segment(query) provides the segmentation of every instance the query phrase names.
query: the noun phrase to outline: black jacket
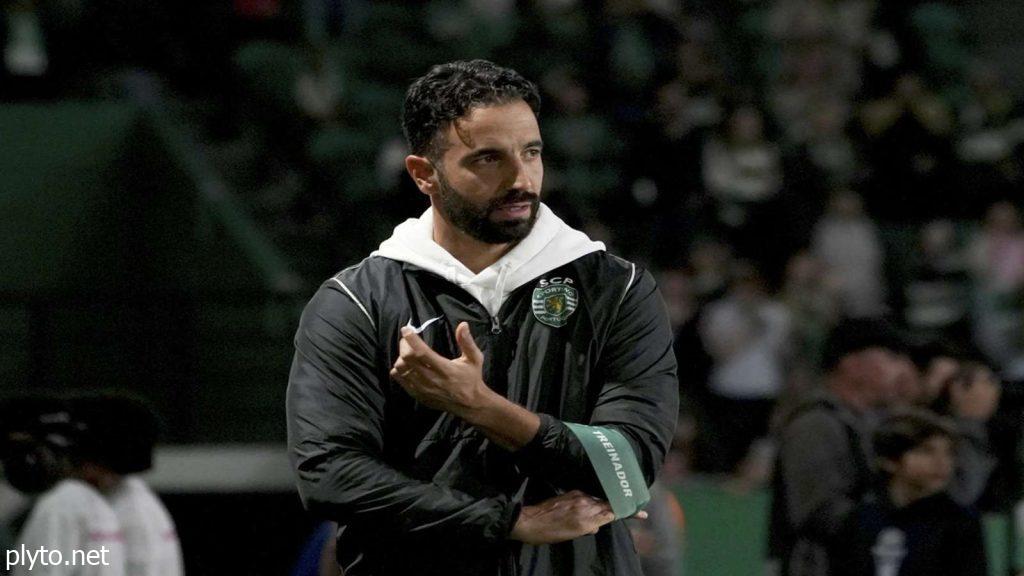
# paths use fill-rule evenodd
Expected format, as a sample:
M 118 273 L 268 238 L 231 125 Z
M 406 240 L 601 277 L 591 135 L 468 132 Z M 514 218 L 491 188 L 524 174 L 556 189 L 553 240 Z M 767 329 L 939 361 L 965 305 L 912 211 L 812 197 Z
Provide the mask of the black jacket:
M 922 499 L 901 508 L 896 508 L 885 498 L 867 498 L 851 513 L 839 531 L 830 556 L 832 563 L 832 576 L 872 576 L 879 573 L 877 565 L 888 562 L 897 566 L 899 576 L 984 576 L 988 574 L 983 533 L 979 518 L 953 501 L 948 495 L 943 493 Z
M 534 547 L 506 539 L 521 507 L 575 488 L 603 496 L 584 450 L 562 421 L 615 427 L 630 441 L 648 484 L 652 483 L 671 443 L 678 407 L 678 392 L 671 332 L 662 301 L 650 273 L 599 250 L 556 267 L 511 291 L 494 317 L 467 291 L 433 272 L 409 263 L 374 255 L 324 283 L 304 311 L 296 337 L 287 397 L 289 448 L 302 500 L 309 510 L 339 523 L 338 556 L 347 576 L 431 574 L 460 575 L 641 575 L 627 526 L 617 520 L 594 535 L 555 545 Z M 485 356 L 484 381 L 494 390 L 542 416 L 541 430 L 530 444 L 514 454 L 488 441 L 481 432 L 452 416 L 417 404 L 388 374 L 398 355 L 399 329 L 409 322 L 418 325 L 437 316 L 443 317 L 420 335 L 435 351 L 452 358 L 459 356 L 453 329 L 465 320 Z M 542 287 L 570 280 L 575 293 L 545 312 Z

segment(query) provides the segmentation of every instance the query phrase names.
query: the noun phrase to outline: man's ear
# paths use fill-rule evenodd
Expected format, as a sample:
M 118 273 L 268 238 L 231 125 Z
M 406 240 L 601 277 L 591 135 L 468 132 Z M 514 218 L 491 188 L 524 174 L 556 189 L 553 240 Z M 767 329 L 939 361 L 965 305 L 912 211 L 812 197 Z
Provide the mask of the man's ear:
M 407 172 L 421 192 L 429 196 L 435 192 L 437 187 L 437 178 L 436 171 L 431 161 L 426 157 L 414 155 L 408 155 L 405 159 L 405 165 Z

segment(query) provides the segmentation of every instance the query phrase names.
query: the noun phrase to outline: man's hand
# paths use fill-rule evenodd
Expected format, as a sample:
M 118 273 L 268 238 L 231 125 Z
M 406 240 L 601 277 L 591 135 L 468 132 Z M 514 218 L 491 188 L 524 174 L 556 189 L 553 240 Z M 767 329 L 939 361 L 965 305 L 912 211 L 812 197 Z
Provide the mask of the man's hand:
M 426 406 L 453 414 L 479 429 L 493 442 L 511 451 L 522 449 L 536 434 L 540 425 L 539 416 L 492 391 L 482 380 L 483 354 L 474 342 L 467 323 L 463 322 L 456 327 L 456 339 L 462 355 L 452 361 L 434 352 L 410 327 L 402 328 L 402 339 L 399 345 L 400 356 L 389 374 L 414 398 Z
M 462 352 L 460 357 L 453 360 L 445 358 L 431 349 L 413 329 L 406 327 L 401 328 L 402 338 L 399 345 L 399 358 L 389 373 L 414 399 L 431 408 L 448 412 L 463 418 L 466 413 L 480 407 L 493 393 L 482 380 L 483 355 L 473 340 L 467 323 L 463 322 L 456 328 L 456 339 Z
M 614 520 L 615 516 L 609 503 L 575 490 L 532 505 L 524 506 L 509 538 L 533 545 L 556 543 L 571 540 L 584 535 L 597 533 L 598 529 Z M 646 513 L 641 511 L 636 516 L 642 519 L 647 517 Z

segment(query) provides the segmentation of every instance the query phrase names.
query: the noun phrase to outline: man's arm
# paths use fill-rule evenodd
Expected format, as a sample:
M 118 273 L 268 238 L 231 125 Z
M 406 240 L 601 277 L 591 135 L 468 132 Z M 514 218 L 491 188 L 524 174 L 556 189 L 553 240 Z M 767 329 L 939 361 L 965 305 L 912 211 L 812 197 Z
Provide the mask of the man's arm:
M 509 450 L 519 450 L 535 437 L 541 421 L 537 415 L 494 392 L 484 383 L 482 375 L 484 356 L 473 339 L 467 323 L 463 322 L 456 327 L 456 341 L 462 353 L 458 359 L 450 360 L 433 351 L 410 327 L 401 328 L 400 356 L 389 373 L 415 399 L 426 406 L 453 414 L 479 429 L 493 442 Z
M 826 414 L 810 412 L 800 416 L 784 429 L 779 453 L 780 479 L 785 491 L 788 518 L 798 532 L 831 538 L 838 532 L 844 520 L 856 504 L 853 493 L 856 473 L 854 459 L 848 450 L 859 450 L 859 446 L 849 446 L 850 439 L 842 424 Z
M 603 382 L 590 420 L 581 424 L 611 428 L 621 432 L 631 446 L 647 485 L 653 483 L 671 444 L 678 414 L 678 380 L 672 333 L 663 301 L 652 276 L 643 271 L 625 291 L 595 373 Z M 582 444 L 563 422 L 553 416 L 542 414 L 540 427 L 535 438 L 519 452 L 519 460 L 524 470 L 540 475 L 557 487 L 603 493 Z
M 383 436 L 386 381 L 378 373 L 376 336 L 372 324 L 351 297 L 327 286 L 319 291 L 304 312 L 295 340 L 296 352 L 291 371 L 287 395 L 288 437 L 290 457 L 297 473 L 299 493 L 306 507 L 319 515 L 345 523 L 357 522 L 396 537 L 454 537 L 463 542 L 492 542 L 509 538 L 530 541 L 557 542 L 593 531 L 608 521 L 605 505 L 587 503 L 585 495 L 575 495 L 556 506 L 553 513 L 537 516 L 535 507 L 525 507 L 521 516 L 518 504 L 507 497 L 479 498 L 447 487 L 409 477 L 383 460 Z
M 549 415 L 535 414 L 490 390 L 482 380 L 483 355 L 474 343 L 467 324 L 457 326 L 456 339 L 462 353 L 459 358 L 448 360 L 432 350 L 410 329 L 403 329 L 399 358 L 390 374 L 417 400 L 433 408 L 449 412 L 475 426 L 497 444 L 518 453 L 521 465 L 527 473 L 539 474 L 558 488 L 599 494 L 603 492 L 582 444 L 564 423 Z M 664 306 L 652 277 L 644 272 L 624 293 L 597 371 L 604 382 L 590 421 L 582 424 L 615 428 L 629 441 L 648 486 L 652 483 L 671 442 L 678 410 L 678 386 L 672 336 Z
M 318 292 L 304 311 L 295 340 L 296 351 L 291 369 L 286 401 L 290 458 L 297 473 L 299 494 L 311 512 L 343 523 L 356 522 L 371 525 L 395 535 L 419 534 L 425 537 L 433 534 L 487 541 L 505 539 L 519 510 L 508 497 L 478 498 L 462 492 L 413 478 L 383 461 L 384 424 L 387 382 L 380 381 L 375 328 L 350 296 L 327 285 Z

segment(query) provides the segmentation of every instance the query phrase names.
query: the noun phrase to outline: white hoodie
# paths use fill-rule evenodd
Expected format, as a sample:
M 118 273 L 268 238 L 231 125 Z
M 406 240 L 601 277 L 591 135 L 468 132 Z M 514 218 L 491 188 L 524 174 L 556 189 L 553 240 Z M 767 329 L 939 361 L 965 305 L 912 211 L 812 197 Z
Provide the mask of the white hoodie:
M 409 219 L 396 227 L 392 236 L 381 244 L 378 250 L 370 254 L 409 263 L 434 273 L 459 286 L 476 298 L 495 318 L 501 306 L 512 291 L 543 274 L 593 252 L 606 250 L 603 243 L 590 240 L 584 233 L 570 227 L 542 203 L 539 207 L 537 220 L 530 234 L 497 261 L 477 274 L 473 272 L 433 240 L 433 208 L 428 208 L 419 219 Z

